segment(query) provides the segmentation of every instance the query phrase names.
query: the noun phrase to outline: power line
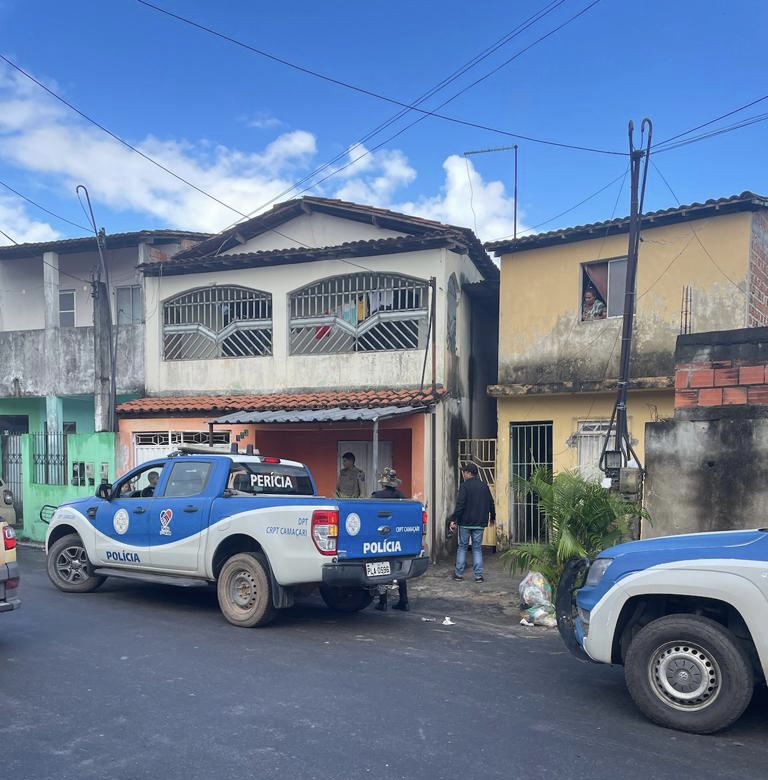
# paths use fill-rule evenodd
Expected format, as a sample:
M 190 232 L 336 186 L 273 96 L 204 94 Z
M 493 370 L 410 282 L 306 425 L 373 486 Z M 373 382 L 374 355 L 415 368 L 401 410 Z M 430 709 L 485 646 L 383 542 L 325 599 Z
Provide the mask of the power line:
M 626 156 L 623 152 L 613 151 L 552 141 L 519 134 L 420 108 L 417 104 L 411 104 L 325 74 L 297 64 L 253 46 L 214 29 L 172 12 L 145 0 L 136 0 L 141 4 L 158 12 L 259 55 L 311 76 L 406 109 L 454 123 L 537 143 L 595 153 Z M 549 37 L 588 11 L 602 0 L 593 0 L 586 7 L 552 30 L 539 38 L 523 50 L 464 88 L 456 97 L 475 86 L 497 72 L 530 48 Z M 444 103 L 436 108 L 443 107 Z
M 694 143 L 714 137 L 732 132 L 739 129 L 768 120 L 768 112 L 750 117 L 722 128 L 710 131 L 694 137 L 677 141 L 657 150 L 657 154 L 681 148 Z
M 230 205 L 181 176 L 125 140 L 63 98 L 29 73 L 2 54 L 0 54 L 0 58 L 7 64 L 33 82 L 50 95 L 118 142 L 176 179 L 208 198 L 244 218 L 250 216 Z M 308 248 L 313 248 L 306 244 L 273 228 L 269 228 L 269 230 L 289 240 L 293 241 Z
M 0 235 L 4 236 L 5 238 L 15 245 L 19 245 L 19 242 L 12 238 L 9 234 L 2 230 L 0 230 Z
M 32 205 L 44 212 L 79 229 L 90 232 L 90 229 L 76 223 L 51 211 L 30 198 L 24 195 L 3 181 L 0 180 L 0 185 Z
M 693 234 L 701 248 L 715 267 L 743 296 L 748 297 L 746 292 L 728 275 L 712 255 L 703 243 L 698 233 L 690 222 L 686 222 L 687 225 Z M 664 175 L 655 163 L 651 161 L 655 169 L 678 205 L 680 206 L 681 202 Z
M 749 102 L 737 108 L 722 114 L 715 118 L 703 123 L 663 140 L 655 145 L 654 150 L 682 137 L 715 123 L 723 119 L 733 115 L 768 99 L 768 94 Z
M 514 28 L 441 81 L 422 94 L 413 104 L 419 105 L 478 64 L 529 27 L 533 22 L 537 21 L 561 5 L 566 0 L 554 0 L 526 19 Z M 391 117 L 375 127 L 345 149 L 298 180 L 274 197 L 249 213 L 254 214 L 261 211 L 279 199 L 286 196 L 352 153 L 366 142 L 410 112 L 410 108 L 404 108 Z M 366 155 L 362 155 L 354 161 L 361 159 Z

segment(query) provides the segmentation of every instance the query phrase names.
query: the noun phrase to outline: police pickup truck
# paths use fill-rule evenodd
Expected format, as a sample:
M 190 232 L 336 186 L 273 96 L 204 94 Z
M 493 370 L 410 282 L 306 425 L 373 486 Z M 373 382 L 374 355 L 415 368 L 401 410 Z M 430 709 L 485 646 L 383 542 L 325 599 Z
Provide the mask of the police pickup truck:
M 559 585 L 556 606 L 559 632 L 574 654 L 601 663 L 623 664 L 628 690 L 639 709 L 654 722 L 667 727 L 703 734 L 722 730 L 737 720 L 750 702 L 755 684 L 768 680 L 768 529 L 671 536 L 626 543 L 602 551 L 595 560 L 575 559 L 569 563 Z
M 423 574 L 429 564 L 424 542 L 427 518 L 421 503 L 412 500 L 332 499 L 317 496 L 314 481 L 303 463 L 237 452 L 226 453 L 208 448 L 186 448 L 168 457 L 147 462 L 124 475 L 114 485 L 100 484 L 97 495 L 64 503 L 53 513 L 46 538 L 47 572 L 54 585 L 65 592 L 91 592 L 100 586 L 108 575 L 182 585 L 216 584 L 219 604 L 224 617 L 235 626 L 264 626 L 274 618 L 278 609 L 291 606 L 295 595 L 305 595 L 317 586 L 328 607 L 349 613 L 369 606 L 376 587 Z

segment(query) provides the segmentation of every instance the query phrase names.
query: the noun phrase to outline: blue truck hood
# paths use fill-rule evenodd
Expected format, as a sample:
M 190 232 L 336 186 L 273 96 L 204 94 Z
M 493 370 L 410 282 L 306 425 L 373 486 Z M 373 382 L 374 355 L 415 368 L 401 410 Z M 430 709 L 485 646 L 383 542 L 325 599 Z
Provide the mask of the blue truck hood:
M 583 587 L 577 592 L 577 605 L 585 610 L 591 610 L 608 590 L 627 575 L 659 565 L 681 561 L 707 559 L 755 560 L 768 562 L 768 532 L 765 528 L 752 530 L 702 533 L 661 537 L 620 544 L 602 551 L 597 557 L 613 560 L 595 586 Z

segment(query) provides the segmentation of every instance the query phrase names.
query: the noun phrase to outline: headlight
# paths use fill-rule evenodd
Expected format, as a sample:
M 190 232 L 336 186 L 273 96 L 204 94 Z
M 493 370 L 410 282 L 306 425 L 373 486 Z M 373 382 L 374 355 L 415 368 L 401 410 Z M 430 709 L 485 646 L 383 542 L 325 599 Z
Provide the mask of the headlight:
M 613 558 L 598 558 L 593 561 L 590 567 L 585 585 L 588 587 L 594 587 L 601 581 L 606 571 L 613 561 Z

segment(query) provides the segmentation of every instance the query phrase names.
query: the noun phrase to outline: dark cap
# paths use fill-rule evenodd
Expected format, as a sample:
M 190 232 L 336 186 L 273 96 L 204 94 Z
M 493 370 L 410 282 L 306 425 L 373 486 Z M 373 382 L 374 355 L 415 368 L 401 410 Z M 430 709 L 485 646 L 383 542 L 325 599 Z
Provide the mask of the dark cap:
M 479 474 L 478 473 L 478 469 L 475 463 L 471 462 L 467 462 L 462 466 L 462 471 L 468 473 L 475 475 Z

